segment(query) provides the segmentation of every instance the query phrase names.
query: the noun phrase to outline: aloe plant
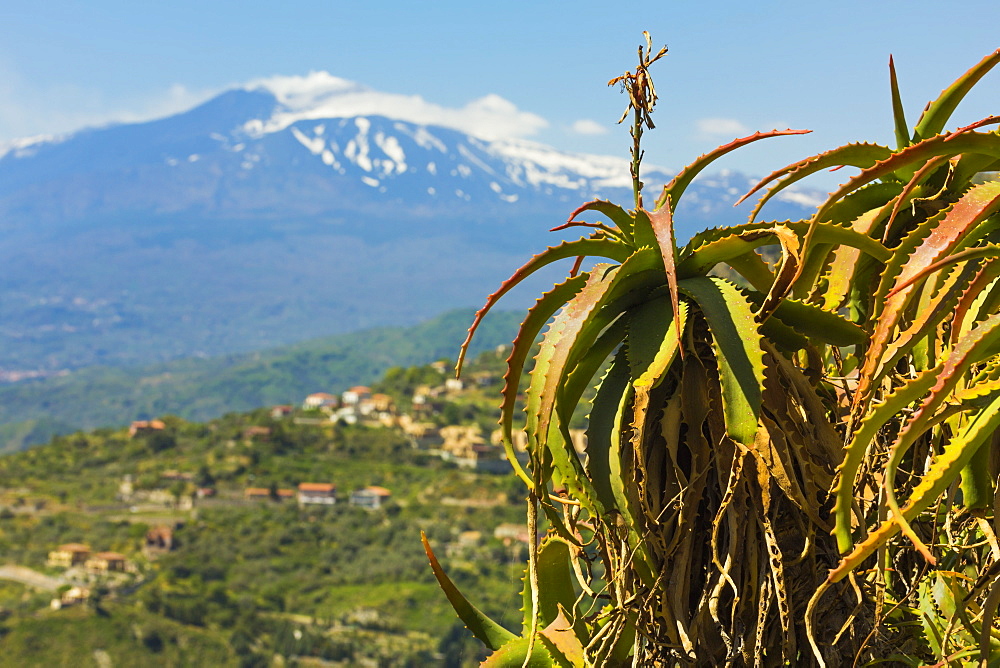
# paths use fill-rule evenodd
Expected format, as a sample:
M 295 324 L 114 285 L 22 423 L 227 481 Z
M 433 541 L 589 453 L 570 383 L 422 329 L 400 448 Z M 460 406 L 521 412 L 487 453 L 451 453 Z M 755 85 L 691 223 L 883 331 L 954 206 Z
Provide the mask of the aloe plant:
M 891 59 L 890 76 L 896 145 L 850 144 L 787 166 L 761 181 L 747 196 L 765 190 L 746 225 L 705 231 L 678 248 L 673 231 L 677 206 L 691 181 L 718 158 L 751 142 L 801 131 L 772 131 L 741 138 L 700 157 L 667 184 L 651 209 L 644 208 L 638 171 L 641 131 L 656 101 L 647 69 L 653 61 L 649 37 L 635 73 L 617 79 L 629 92 L 632 113 L 634 209 L 594 200 L 573 211 L 565 226 L 584 226 L 591 233 L 541 252 L 512 275 L 478 313 L 468 336 L 505 292 L 545 265 L 577 257 L 569 276 L 540 297 L 527 313 L 509 358 L 501 422 L 508 457 L 527 489 L 530 534 L 544 526 L 546 538 L 531 547 L 525 580 L 523 629 L 517 635 L 488 620 L 452 585 L 424 541 L 435 572 L 460 617 L 494 653 L 487 665 L 847 665 L 854 661 L 917 655 L 943 661 L 961 654 L 1000 663 L 995 631 L 1000 555 L 995 489 L 1000 461 L 1000 226 L 1000 133 L 983 131 L 997 116 L 943 135 L 949 116 L 972 86 L 1000 60 L 998 49 L 930 102 L 912 131 L 906 125 Z M 845 165 L 859 170 L 806 220 L 758 222 L 763 205 L 777 193 L 819 170 Z M 526 395 L 527 468 L 518 464 L 512 438 L 518 389 L 531 352 L 539 340 Z M 576 453 L 568 433 L 570 418 L 593 383 L 586 456 Z M 945 587 L 951 612 L 940 610 Z

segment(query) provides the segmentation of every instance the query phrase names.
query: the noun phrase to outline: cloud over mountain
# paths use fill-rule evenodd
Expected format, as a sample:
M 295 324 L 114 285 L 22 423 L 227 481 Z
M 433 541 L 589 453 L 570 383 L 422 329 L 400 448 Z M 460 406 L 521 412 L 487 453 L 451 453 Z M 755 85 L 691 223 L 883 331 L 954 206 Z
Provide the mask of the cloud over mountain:
M 376 91 L 356 83 L 332 75 L 324 71 L 315 71 L 305 76 L 276 76 L 253 81 L 245 85 L 246 90 L 267 90 L 275 96 L 281 106 L 261 129 L 265 133 L 280 131 L 298 121 L 375 115 L 388 117 L 421 125 L 433 125 L 451 128 L 487 140 L 528 137 L 547 127 L 549 123 L 538 115 L 520 110 L 514 104 L 498 95 L 492 94 L 471 101 L 461 108 L 449 108 L 428 101 L 418 95 L 406 95 Z

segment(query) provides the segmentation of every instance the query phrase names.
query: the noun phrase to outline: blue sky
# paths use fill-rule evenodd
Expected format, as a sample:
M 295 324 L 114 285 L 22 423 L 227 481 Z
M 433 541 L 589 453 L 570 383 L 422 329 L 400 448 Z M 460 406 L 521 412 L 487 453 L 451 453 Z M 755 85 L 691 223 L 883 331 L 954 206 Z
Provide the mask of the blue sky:
M 887 73 L 888 54 L 894 54 L 911 125 L 924 105 L 947 84 L 1000 45 L 1000 8 L 995 2 L 847 1 L 818 3 L 771 1 L 668 2 L 627 4 L 591 1 L 474 3 L 449 0 L 426 3 L 379 0 L 365 2 L 295 1 L 256 7 L 244 2 L 34 1 L 5 0 L 0 32 L 0 143 L 22 136 L 70 131 L 88 125 L 145 119 L 178 111 L 231 86 L 274 75 L 303 75 L 319 69 L 384 92 L 421 96 L 433 104 L 459 108 L 487 95 L 497 95 L 538 118 L 529 137 L 567 150 L 624 155 L 630 142 L 625 127 L 614 125 L 627 100 L 605 82 L 633 66 L 643 28 L 651 32 L 655 45 L 668 44 L 671 53 L 653 71 L 660 98 L 656 131 L 647 137 L 647 161 L 675 169 L 707 150 L 738 135 L 777 126 L 813 129 L 813 135 L 775 139 L 728 159 L 724 166 L 760 174 L 803 156 L 853 140 L 891 141 Z M 956 125 L 1000 112 L 1000 73 L 990 74 L 957 113 Z

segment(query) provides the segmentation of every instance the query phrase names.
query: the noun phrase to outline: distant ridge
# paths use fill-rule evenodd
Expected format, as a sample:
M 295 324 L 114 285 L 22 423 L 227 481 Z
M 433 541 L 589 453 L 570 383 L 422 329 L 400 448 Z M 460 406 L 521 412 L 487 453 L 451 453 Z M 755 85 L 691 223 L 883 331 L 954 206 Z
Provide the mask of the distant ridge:
M 137 366 L 186 357 L 243 353 L 316 337 L 375 326 L 411 324 L 451 308 L 475 306 L 530 255 L 562 238 L 549 232 L 581 204 L 596 197 L 631 202 L 629 168 L 625 158 L 573 153 L 513 137 L 510 122 L 530 128 L 543 119 L 519 112 L 501 98 L 490 95 L 459 110 L 446 110 L 418 97 L 377 92 L 322 72 L 302 77 L 274 77 L 229 90 L 188 111 L 154 121 L 90 129 L 60 137 L 18 141 L 0 151 L 0 295 L 0 373 L 21 376 L 94 366 Z M 726 171 L 703 176 L 691 185 L 675 218 L 681 240 L 705 227 L 744 222 L 748 208 L 731 205 L 755 181 L 746 175 Z M 808 217 L 818 197 L 810 190 L 788 189 L 768 204 L 764 215 L 776 219 Z M 649 157 L 643 177 L 651 196 L 673 175 Z M 531 298 L 514 294 L 510 307 L 528 306 Z M 523 294 L 535 294 L 545 276 Z
M 340 392 L 352 385 L 374 382 L 391 366 L 412 366 L 446 358 L 454 360 L 475 313 L 470 308 L 451 311 L 412 327 L 385 327 L 322 338 L 260 352 L 206 359 L 185 359 L 141 368 L 89 368 L 64 376 L 0 387 L 0 453 L 14 451 L 49 440 L 53 435 L 106 426 L 120 426 L 134 420 L 174 414 L 195 422 L 210 419 L 228 412 L 243 411 L 279 404 L 299 404 L 307 394 L 317 391 Z M 472 344 L 474 353 L 512 342 L 522 314 L 496 310 L 484 322 Z

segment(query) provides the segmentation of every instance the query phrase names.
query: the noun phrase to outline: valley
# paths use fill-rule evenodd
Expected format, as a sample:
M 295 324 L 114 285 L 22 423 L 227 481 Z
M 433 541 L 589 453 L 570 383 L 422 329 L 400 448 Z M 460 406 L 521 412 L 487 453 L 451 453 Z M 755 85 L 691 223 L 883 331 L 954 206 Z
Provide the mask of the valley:
M 0 457 L 0 546 L 9 574 L 30 569 L 58 588 L 0 579 L 0 638 L 7 657 L 18 665 L 58 665 L 72 655 L 105 656 L 115 665 L 174 664 L 197 655 L 199 665 L 383 665 L 388 666 L 475 665 L 482 650 L 456 619 L 429 568 L 418 537 L 423 530 L 460 587 L 471 590 L 489 613 L 515 626 L 520 616 L 517 592 L 527 546 L 523 527 L 524 493 L 514 476 L 455 457 L 467 433 L 487 444 L 493 428 L 504 352 L 483 352 L 469 367 L 465 386 L 446 382 L 445 363 L 393 369 L 371 387 L 301 398 L 299 406 L 269 407 L 198 423 L 172 417 L 134 423 L 131 429 L 102 429 L 65 436 L 24 452 Z M 367 505 L 361 490 L 383 490 L 376 506 Z M 424 424 L 419 439 L 412 425 Z

